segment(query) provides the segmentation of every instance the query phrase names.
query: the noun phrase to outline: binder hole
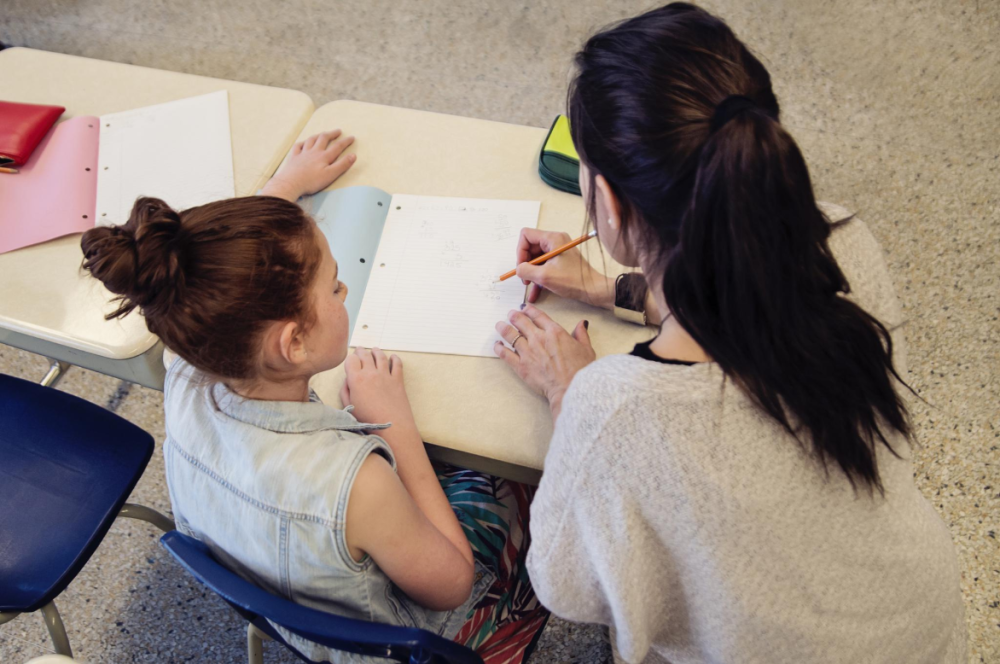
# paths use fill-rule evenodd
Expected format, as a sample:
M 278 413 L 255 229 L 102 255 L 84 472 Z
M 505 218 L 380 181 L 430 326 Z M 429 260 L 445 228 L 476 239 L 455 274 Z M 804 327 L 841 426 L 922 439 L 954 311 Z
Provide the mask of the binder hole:
M 107 122 L 106 127 L 110 127 L 110 124 L 108 123 Z
M 376 203 L 378 204 L 377 205 L 381 207 L 382 205 L 383 207 L 383 203 L 380 201 Z
M 105 171 L 109 169 L 108 168 L 106 165 L 104 168 Z
M 88 217 L 88 215 L 84 214 L 86 215 L 82 215 L 82 218 L 87 219 Z
M 364 329 L 368 329 L 368 324 L 367 326 L 366 324 L 361 327 Z
M 100 216 L 105 217 L 107 216 L 107 213 L 101 213 L 103 214 Z
M 89 129 L 90 128 L 93 128 L 93 125 L 92 124 L 88 124 Z
M 396 209 L 399 210 L 401 209 L 401 206 L 396 206 Z
M 364 258 L 360 258 L 360 262 L 363 263 L 365 263 L 365 259 Z
M 385 267 L 385 263 L 381 263 L 380 267 L 384 268 Z

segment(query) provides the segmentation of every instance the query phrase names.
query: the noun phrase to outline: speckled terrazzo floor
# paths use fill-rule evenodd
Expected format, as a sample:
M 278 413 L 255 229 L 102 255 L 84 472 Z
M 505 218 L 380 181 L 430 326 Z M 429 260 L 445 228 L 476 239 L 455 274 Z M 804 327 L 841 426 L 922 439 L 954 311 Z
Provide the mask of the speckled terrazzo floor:
M 911 383 L 930 405 L 914 404 L 914 419 L 922 448 L 917 452 L 916 481 L 950 526 L 962 564 L 971 662 L 1000 662 L 1000 416 L 1000 322 L 1000 3 L 993 1 L 900 0 L 892 3 L 796 1 L 714 0 L 703 5 L 725 17 L 769 66 L 788 126 L 806 154 L 821 198 L 850 207 L 865 219 L 883 245 L 907 314 Z M 647 3 L 549 0 L 529 4 L 367 1 L 240 2 L 236 1 L 4 0 L 0 4 L 0 42 L 16 45 L 303 90 L 319 104 L 346 98 L 545 127 L 562 106 L 572 52 L 594 28 L 647 7 Z M 59 603 L 79 659 L 94 662 L 241 662 L 245 656 L 241 623 L 215 597 L 207 596 L 168 559 L 145 523 L 119 522 Z M 162 395 L 75 368 L 58 387 L 116 409 L 163 441 Z M 551 621 L 534 662 L 607 662 L 611 656 L 600 628 Z M 18 664 L 50 650 L 40 618 L 28 615 L 0 628 L 0 662 Z M 156 454 L 133 499 L 163 510 L 169 509 L 161 459 Z M 37 380 L 46 372 L 44 359 L 0 345 L 0 371 Z M 294 661 L 272 645 L 265 654 L 269 663 Z

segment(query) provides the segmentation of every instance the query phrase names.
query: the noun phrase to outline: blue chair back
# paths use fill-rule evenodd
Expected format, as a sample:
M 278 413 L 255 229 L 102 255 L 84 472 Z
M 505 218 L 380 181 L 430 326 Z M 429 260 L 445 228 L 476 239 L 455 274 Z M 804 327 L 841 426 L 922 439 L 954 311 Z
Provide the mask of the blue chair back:
M 141 476 L 154 450 L 154 439 L 143 430 L 102 407 L 75 396 L 0 373 L 0 611 L 32 612 L 49 603 L 65 589 L 96 550 Z
M 177 531 L 171 531 L 162 536 L 161 543 L 187 571 L 221 597 L 239 613 L 259 629 L 284 645 L 304 659 L 302 655 L 286 643 L 267 621 L 269 620 L 308 640 L 336 650 L 415 664 L 425 664 L 446 662 L 456 664 L 483 664 L 482 659 L 470 649 L 421 629 L 388 625 L 352 619 L 309 608 L 274 595 L 245 580 L 216 561 L 205 544 Z

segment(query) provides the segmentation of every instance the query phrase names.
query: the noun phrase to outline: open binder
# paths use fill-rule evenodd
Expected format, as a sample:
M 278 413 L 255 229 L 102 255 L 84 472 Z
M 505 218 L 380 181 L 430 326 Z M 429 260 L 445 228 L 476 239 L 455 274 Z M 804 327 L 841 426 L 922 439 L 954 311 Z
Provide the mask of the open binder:
M 102 116 L 76 116 L 53 126 L 18 173 L 0 177 L 0 253 L 86 230 L 95 226 L 125 223 L 137 196 L 161 197 L 177 210 L 235 196 L 227 91 L 222 91 Z
M 523 302 L 524 286 L 515 278 L 498 284 L 497 277 L 513 265 L 520 228 L 537 226 L 539 201 L 494 200 L 391 194 L 370 186 L 356 186 L 326 191 L 301 201 L 327 239 L 338 265 L 339 279 L 349 286 L 345 304 L 349 319 L 351 345 L 398 350 L 493 357 L 493 343 L 500 338 L 493 330 L 494 324 Z

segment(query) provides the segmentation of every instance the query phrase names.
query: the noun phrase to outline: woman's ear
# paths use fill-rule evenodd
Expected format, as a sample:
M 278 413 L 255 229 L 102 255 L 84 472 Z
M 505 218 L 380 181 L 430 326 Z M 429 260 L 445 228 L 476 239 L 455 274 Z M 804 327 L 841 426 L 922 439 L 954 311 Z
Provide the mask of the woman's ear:
M 618 199 L 607 180 L 603 175 L 597 175 L 594 181 L 596 189 L 595 196 L 597 205 L 596 206 L 599 213 L 604 213 L 607 217 L 607 224 L 613 231 L 619 231 L 621 226 L 620 207 Z

